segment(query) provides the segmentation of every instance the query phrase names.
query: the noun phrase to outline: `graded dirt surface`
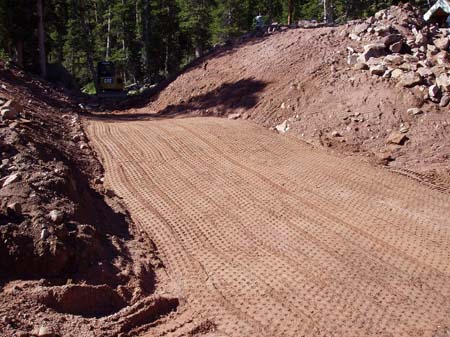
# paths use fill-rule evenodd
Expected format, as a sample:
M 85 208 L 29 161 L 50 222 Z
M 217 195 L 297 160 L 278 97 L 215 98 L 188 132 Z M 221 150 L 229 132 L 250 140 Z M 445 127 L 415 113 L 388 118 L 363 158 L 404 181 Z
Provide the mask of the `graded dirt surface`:
M 306 29 L 291 29 L 260 39 L 245 40 L 217 50 L 195 63 L 149 100 L 133 107 L 124 113 L 146 115 L 152 112 L 161 116 L 174 116 L 190 114 L 205 116 L 226 116 L 230 114 L 241 114 L 240 119 L 247 119 L 269 128 L 274 127 L 286 121 L 288 133 L 315 145 L 328 147 L 340 153 L 362 156 L 373 161 L 384 155 L 390 155 L 389 166 L 438 176 L 450 187 L 450 118 L 449 107 L 441 108 L 424 100 L 427 87 L 402 88 L 395 79 L 369 75 L 369 71 L 357 71 L 347 64 L 347 46 L 362 52 L 362 43 L 353 41 L 346 36 L 352 29 L 342 26 L 330 28 Z M 390 134 L 400 129 L 403 125 L 408 125 L 407 140 L 403 145 L 389 144 L 387 140 Z M 406 112 L 411 108 L 420 107 L 424 113 L 416 116 Z
M 446 334 L 450 313 L 450 194 L 430 187 L 408 178 L 351 158 L 344 158 L 313 147 L 291 136 L 280 135 L 248 121 L 235 121 L 210 117 L 179 119 L 120 121 L 89 120 L 86 130 L 93 146 L 102 159 L 105 169 L 105 186 L 114 190 L 128 208 L 135 223 L 154 240 L 168 274 L 186 303 L 167 324 L 162 323 L 147 332 L 148 336 L 200 335 L 209 331 L 209 336 L 433 336 Z M 187 328 L 195 319 L 206 322 L 193 332 Z

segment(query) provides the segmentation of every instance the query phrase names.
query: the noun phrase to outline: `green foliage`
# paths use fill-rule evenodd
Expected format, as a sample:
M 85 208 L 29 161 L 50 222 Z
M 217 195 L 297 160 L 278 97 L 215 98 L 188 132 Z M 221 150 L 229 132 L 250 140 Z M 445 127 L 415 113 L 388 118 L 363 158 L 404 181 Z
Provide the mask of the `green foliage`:
M 81 91 L 86 94 L 93 95 L 97 94 L 96 93 L 96 90 L 94 82 L 89 82 L 83 87 Z
M 286 23 L 288 14 L 288 0 L 44 0 L 47 58 L 49 63 L 62 65 L 76 80 L 80 86 L 91 92 L 96 73 L 95 66 L 98 61 L 107 60 L 114 61 L 118 70 L 127 83 L 144 82 L 154 83 L 176 72 L 183 66 L 215 45 L 242 35 L 254 28 L 254 19 L 259 13 L 265 17 L 267 23 L 275 22 Z M 36 0 L 0 0 L 0 59 L 11 59 L 28 70 L 38 72 Z M 350 19 L 368 16 L 381 9 L 400 2 L 396 0 L 334 0 L 334 17 L 340 22 Z M 323 20 L 323 0 L 293 0 L 293 19 L 315 19 L 319 21 Z M 427 7 L 428 0 L 411 0 L 412 4 Z

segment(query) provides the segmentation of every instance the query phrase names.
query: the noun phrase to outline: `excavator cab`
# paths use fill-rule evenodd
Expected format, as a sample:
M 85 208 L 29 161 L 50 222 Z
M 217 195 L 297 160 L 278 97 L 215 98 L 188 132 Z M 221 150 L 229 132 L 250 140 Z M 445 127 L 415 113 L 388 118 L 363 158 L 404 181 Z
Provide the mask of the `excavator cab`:
M 113 62 L 107 61 L 103 61 L 98 63 L 97 67 L 98 85 L 99 89 L 103 92 L 119 91 L 119 92 L 124 90 L 124 82 L 122 78 L 117 71 L 115 66 Z

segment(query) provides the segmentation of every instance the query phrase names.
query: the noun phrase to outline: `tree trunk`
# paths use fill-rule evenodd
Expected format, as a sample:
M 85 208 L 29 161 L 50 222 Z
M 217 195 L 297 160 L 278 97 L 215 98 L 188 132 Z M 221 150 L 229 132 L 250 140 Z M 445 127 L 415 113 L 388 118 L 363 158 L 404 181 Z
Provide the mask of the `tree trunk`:
M 150 71 L 150 0 L 142 0 L 144 1 L 143 10 L 143 37 L 144 45 L 143 50 L 144 68 L 145 76 L 146 74 L 147 76 Z
M 24 62 L 23 55 L 24 45 L 23 40 L 18 40 L 16 41 L 14 57 L 13 61 L 20 67 L 23 68 L 24 66 Z
M 333 5 L 332 0 L 323 0 L 324 2 L 324 22 L 328 24 L 334 23 L 333 22 Z
M 46 63 L 45 38 L 44 21 L 43 4 L 43 0 L 37 0 L 37 4 L 38 24 L 38 38 L 39 56 L 41 75 L 45 79 L 47 75 Z
M 111 30 L 111 7 L 109 4 L 108 8 L 108 12 L 107 31 L 107 36 L 106 49 L 106 53 L 105 57 L 108 62 L 110 55 L 110 48 Z
M 97 74 L 94 64 L 93 52 L 92 47 L 92 38 L 91 29 L 88 22 L 86 22 L 85 18 L 88 17 L 88 13 L 83 1 L 71 0 L 75 10 L 79 24 L 80 23 L 83 36 L 85 43 L 83 44 L 86 55 L 87 61 L 87 65 L 92 78 L 94 82 L 95 88 L 97 93 L 99 92 L 99 88 Z
M 291 25 L 292 24 L 293 16 L 293 0 L 288 0 L 288 25 Z

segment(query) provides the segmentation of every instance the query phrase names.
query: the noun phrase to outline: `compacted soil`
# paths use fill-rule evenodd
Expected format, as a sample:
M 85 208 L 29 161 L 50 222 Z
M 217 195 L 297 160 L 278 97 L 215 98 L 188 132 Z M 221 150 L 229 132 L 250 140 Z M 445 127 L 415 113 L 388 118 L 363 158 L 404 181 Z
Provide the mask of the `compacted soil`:
M 148 336 L 171 336 L 186 335 L 194 319 L 202 318 L 204 331 L 219 336 L 433 336 L 448 334 L 450 283 L 450 194 L 443 190 L 432 188 L 414 180 L 356 160 L 337 156 L 315 148 L 293 137 L 277 134 L 250 122 L 206 117 L 163 120 L 107 121 L 93 119 L 88 123 L 87 132 L 105 167 L 105 184 L 121 197 L 139 228 L 154 239 L 168 273 L 187 302 L 186 309 L 173 317 L 170 330 L 163 324 L 148 332 Z
M 210 55 L 196 62 L 151 99 L 131 104 L 132 108 L 119 114 L 142 114 L 154 113 L 163 116 L 177 116 L 189 113 L 204 116 L 220 116 L 235 115 L 234 118 L 247 119 L 269 128 L 285 123 L 281 130 L 315 145 L 327 147 L 337 152 L 362 157 L 374 163 L 381 163 L 397 169 L 412 170 L 426 174 L 450 185 L 450 118 L 449 107 L 441 107 L 424 99 L 425 92 L 417 88 L 403 88 L 396 79 L 369 75 L 369 71 L 360 71 L 347 64 L 347 46 L 362 51 L 362 42 L 352 41 L 346 36 L 353 28 L 340 27 L 286 30 L 261 39 L 237 41 L 230 46 L 217 49 Z M 400 145 L 389 143 L 389 136 L 404 126 L 408 125 L 407 140 Z M 408 109 L 420 107 L 424 114 L 416 115 L 408 114 Z
M 15 119 L 0 121 L 1 186 L 0 229 L 0 335 L 11 336 L 336 336 L 448 336 L 450 332 L 450 197 L 449 188 L 450 118 L 449 109 L 426 100 L 420 88 L 403 88 L 395 80 L 356 70 L 347 64 L 347 46 L 362 51 L 361 43 L 348 39 L 350 27 L 284 30 L 260 39 L 242 39 L 197 60 L 176 77 L 158 86 L 151 97 L 140 97 L 120 102 L 93 104 L 89 98 L 77 98 L 19 71 L 0 68 L 0 104 L 12 99 L 22 107 Z M 402 142 L 389 141 L 401 130 Z M 421 114 L 408 113 L 409 108 L 420 108 Z

